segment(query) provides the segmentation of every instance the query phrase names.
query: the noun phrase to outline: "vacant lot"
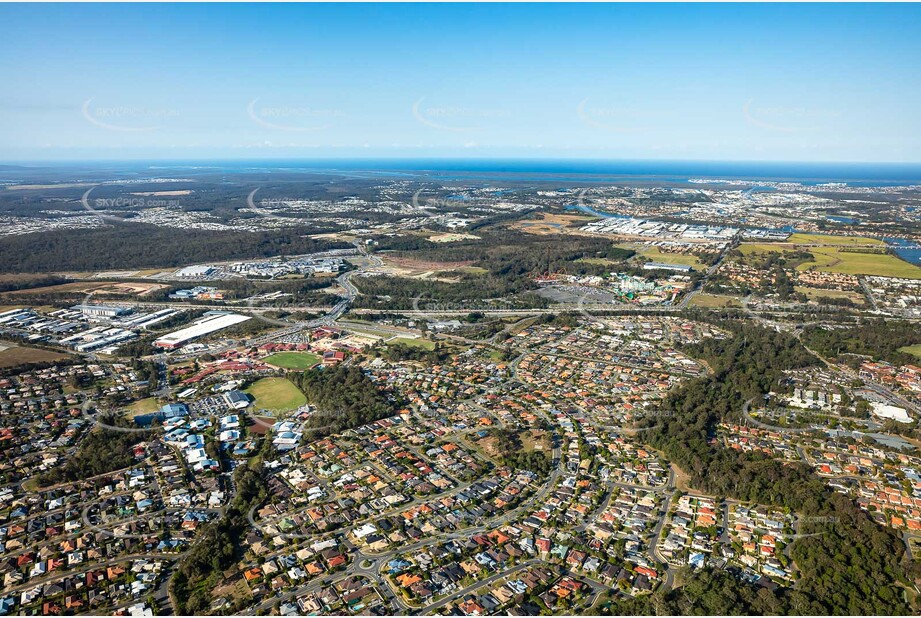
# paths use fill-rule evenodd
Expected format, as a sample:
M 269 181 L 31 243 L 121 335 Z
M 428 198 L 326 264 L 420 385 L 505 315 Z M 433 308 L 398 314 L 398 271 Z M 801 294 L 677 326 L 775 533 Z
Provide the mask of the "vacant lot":
M 844 236 L 817 234 L 799 233 L 794 233 L 784 242 L 795 244 L 815 244 L 845 246 L 885 246 L 884 241 L 872 238 L 855 236 Z
M 796 286 L 795 291 L 805 294 L 809 300 L 815 300 L 822 297 L 831 298 L 846 298 L 858 305 L 862 305 L 866 302 L 863 295 L 857 292 L 849 291 L 834 290 Z
M 36 348 L 24 347 L 10 343 L 0 342 L 0 367 L 9 367 L 27 363 L 52 362 L 69 358 L 69 355 Z
M 510 227 L 517 230 L 533 234 L 540 235 L 558 234 L 567 231 L 573 231 L 577 228 L 593 220 L 593 217 L 588 216 L 541 213 L 540 219 L 532 219 L 514 222 Z
M 427 239 L 431 242 L 446 243 L 457 242 L 463 240 L 477 240 L 481 237 L 475 235 L 459 233 L 444 233 L 431 236 Z
M 435 346 L 434 342 L 420 338 L 395 337 L 395 338 L 389 340 L 385 343 L 392 344 L 403 344 L 412 347 L 417 347 L 429 350 L 434 350 Z
M 24 289 L 8 293 L 12 295 L 49 294 L 91 293 L 98 295 L 114 294 L 123 295 L 136 295 L 140 296 L 147 295 L 154 291 L 168 287 L 164 284 L 129 282 L 107 282 L 81 281 L 48 286 Z
M 699 293 L 692 298 L 689 304 L 693 307 L 714 308 L 732 307 L 735 308 L 742 307 L 738 298 L 732 296 L 715 294 Z
M 130 419 L 140 415 L 151 414 L 157 412 L 161 407 L 156 397 L 149 397 L 134 402 L 126 408 L 126 412 Z
M 382 256 L 383 264 L 379 271 L 383 273 L 400 277 L 415 278 L 438 278 L 437 274 L 457 271 L 472 265 L 473 261 L 445 262 L 422 260 L 386 255 Z
M 293 410 L 306 404 L 306 398 L 300 390 L 291 382 L 284 378 L 264 378 L 252 384 L 245 392 L 255 398 L 254 406 L 256 410 L 285 411 Z
M 304 352 L 280 352 L 263 359 L 267 364 L 287 369 L 307 369 L 321 362 L 321 358 L 315 354 Z
M 628 249 L 633 249 L 641 256 L 653 261 L 670 264 L 690 266 L 696 270 L 705 270 L 706 266 L 694 255 L 663 251 L 659 247 L 633 244 L 628 243 L 619 246 Z

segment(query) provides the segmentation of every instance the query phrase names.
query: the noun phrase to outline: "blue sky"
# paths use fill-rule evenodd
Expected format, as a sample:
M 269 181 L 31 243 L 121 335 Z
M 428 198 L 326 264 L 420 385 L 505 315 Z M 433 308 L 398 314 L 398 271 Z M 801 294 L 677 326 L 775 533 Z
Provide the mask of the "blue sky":
M 471 157 L 921 162 L 921 36 L 921 7 L 914 5 L 812 4 L 574 5 L 570 4 L 192 5 L 4 5 L 0 6 L 0 160 L 388 157 Z

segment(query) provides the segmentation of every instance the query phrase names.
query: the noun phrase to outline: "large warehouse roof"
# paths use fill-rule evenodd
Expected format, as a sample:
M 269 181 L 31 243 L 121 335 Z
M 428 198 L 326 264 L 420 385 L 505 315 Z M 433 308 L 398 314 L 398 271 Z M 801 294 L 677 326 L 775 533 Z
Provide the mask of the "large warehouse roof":
M 163 347 L 176 347 L 186 342 L 205 335 L 251 319 L 250 316 L 231 313 L 213 313 L 198 321 L 193 325 L 166 335 L 156 340 L 153 344 Z

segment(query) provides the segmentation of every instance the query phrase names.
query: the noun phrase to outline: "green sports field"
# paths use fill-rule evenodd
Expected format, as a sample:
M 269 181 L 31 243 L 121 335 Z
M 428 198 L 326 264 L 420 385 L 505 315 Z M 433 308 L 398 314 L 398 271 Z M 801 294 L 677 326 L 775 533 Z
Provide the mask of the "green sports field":
M 263 378 L 253 384 L 244 391 L 256 399 L 253 405 L 255 410 L 263 409 L 277 412 L 290 411 L 306 404 L 306 398 L 300 390 L 291 382 L 284 378 Z
M 271 365 L 287 369 L 307 369 L 321 362 L 321 357 L 315 354 L 304 352 L 281 352 L 270 355 L 263 361 Z

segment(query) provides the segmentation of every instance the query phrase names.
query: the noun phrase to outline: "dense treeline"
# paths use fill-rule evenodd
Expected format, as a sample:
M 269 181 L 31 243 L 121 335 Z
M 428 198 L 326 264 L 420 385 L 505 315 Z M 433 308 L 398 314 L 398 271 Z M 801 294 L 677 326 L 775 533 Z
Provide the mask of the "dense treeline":
M 92 430 L 81 443 L 77 451 L 61 466 L 50 470 L 38 476 L 38 485 L 45 486 L 67 482 L 73 482 L 128 467 L 135 462 L 133 450 L 134 446 L 149 439 L 153 435 L 149 432 L 123 432 L 100 427 Z M 120 420 L 111 415 L 102 419 L 106 424 L 115 426 L 122 424 Z
M 252 296 L 274 292 L 279 292 L 286 295 L 269 301 L 260 301 L 257 306 L 279 306 L 287 304 L 297 303 L 314 296 L 317 291 L 329 289 L 336 280 L 332 277 L 307 277 L 295 279 L 277 279 L 273 280 L 237 278 L 208 282 L 195 282 L 198 284 L 216 287 L 222 291 L 224 299 L 220 301 L 212 301 L 216 304 L 222 304 L 227 300 L 248 298 Z M 155 301 L 167 300 L 169 295 L 179 289 L 188 288 L 190 285 L 174 285 L 167 288 L 157 290 L 145 295 L 146 298 Z M 210 303 L 206 300 L 194 299 L 195 304 Z
M 525 275 L 549 272 L 564 272 L 572 274 L 598 274 L 610 271 L 612 266 L 579 261 L 590 258 L 623 261 L 634 255 L 632 250 L 615 247 L 610 240 L 595 237 L 571 236 L 566 238 L 566 242 L 561 242 L 558 236 L 542 236 L 517 232 L 505 229 L 480 230 L 480 238 L 447 244 L 434 243 L 420 237 L 406 237 L 384 238 L 379 241 L 379 250 L 392 250 L 401 256 L 419 260 L 447 262 L 472 262 L 474 266 L 486 269 L 495 277 L 511 279 L 521 278 Z
M 819 326 L 809 326 L 804 329 L 802 340 L 809 348 L 826 357 L 835 358 L 843 354 L 869 355 L 876 360 L 884 360 L 898 364 L 919 363 L 917 358 L 904 352 L 900 352 L 899 348 L 921 343 L 921 331 L 916 324 L 906 321 L 867 320 L 857 325 L 845 328 L 825 329 Z
M 452 352 L 441 345 L 440 343 L 436 343 L 434 349 L 430 350 L 420 346 L 401 343 L 396 343 L 377 346 L 373 350 L 376 355 L 388 361 L 394 362 L 403 361 L 415 361 L 433 364 L 444 362 L 452 356 Z
M 239 467 L 233 475 L 237 492 L 223 517 L 205 527 L 199 538 L 181 560 L 170 584 L 172 593 L 177 603 L 180 615 L 201 615 L 207 613 L 212 601 L 212 590 L 220 582 L 224 572 L 242 557 L 241 541 L 249 527 L 248 515 L 251 508 L 266 500 L 267 491 L 260 466 L 248 464 Z
M 349 244 L 314 240 L 306 237 L 303 229 L 291 228 L 268 232 L 222 231 L 165 228 L 154 225 L 137 223 L 121 223 L 116 226 L 77 230 L 57 230 L 6 237 L 0 247 L 0 272 L 42 272 L 71 270 L 84 271 L 149 267 L 176 267 L 192 263 L 244 258 L 254 258 L 307 253 L 335 248 L 346 248 Z
M 813 364 L 818 361 L 791 336 L 751 326 L 731 325 L 734 337 L 722 340 L 709 340 L 687 349 L 690 354 L 704 358 L 714 370 L 712 374 L 690 382 L 667 397 L 655 428 L 649 432 L 649 442 L 690 475 L 690 485 L 713 495 L 785 507 L 804 515 L 810 523 L 803 523 L 800 532 L 819 534 L 794 541 L 791 550 L 801 575 L 794 589 L 752 594 L 738 589 L 746 584 L 731 584 L 723 575 L 705 572 L 694 577 L 689 585 L 700 586 L 702 595 L 686 594 L 684 589 L 650 599 L 647 603 L 664 603 L 664 613 L 901 614 L 909 613 L 899 584 L 908 581 L 900 563 L 906 550 L 898 534 L 877 525 L 847 497 L 833 492 L 805 464 L 783 463 L 766 457 L 736 452 L 710 442 L 719 420 L 737 420 L 744 401 L 761 396 L 777 384 L 784 370 Z M 631 612 L 638 608 L 626 605 L 620 611 Z M 918 565 L 911 565 L 912 577 Z
M 482 237 L 448 244 L 431 242 L 425 238 L 414 236 L 380 237 L 377 249 L 411 260 L 462 264 L 483 270 L 476 272 L 462 269 L 444 274 L 458 282 L 390 277 L 359 278 L 355 282 L 364 296 L 357 299 L 356 306 L 374 307 L 381 303 L 373 297 L 388 297 L 386 305 L 396 309 L 412 309 L 413 299 L 420 298 L 420 308 L 425 308 L 433 301 L 464 306 L 493 299 L 510 301 L 512 307 L 547 307 L 551 301 L 534 294 L 525 294 L 539 289 L 532 277 L 547 273 L 561 273 L 587 275 L 600 275 L 615 271 L 640 271 L 639 266 L 629 266 L 625 261 L 634 255 L 634 251 L 615 247 L 611 241 L 602 238 L 574 236 L 561 243 L 558 236 L 539 236 L 502 228 L 477 231 Z
M 309 438 L 313 439 L 362 425 L 395 414 L 395 406 L 379 388 L 358 368 L 354 366 L 340 365 L 334 368 L 319 368 L 304 372 L 301 377 L 299 384 L 309 403 L 317 407 L 317 412 L 312 414 L 307 424 L 306 431 Z
M 620 615 L 672 615 L 676 616 L 703 615 L 776 615 L 784 613 L 785 607 L 779 596 L 767 588 L 741 585 L 738 579 L 725 570 L 708 568 L 691 574 L 689 579 L 679 588 L 674 588 L 664 593 L 643 596 L 620 598 L 611 608 L 614 613 Z
M 362 293 L 355 300 L 355 307 L 372 308 L 378 306 L 380 297 L 386 297 L 386 307 L 393 309 L 414 309 L 414 299 L 419 298 L 418 307 L 423 310 L 434 305 L 446 305 L 450 307 L 465 308 L 473 304 L 480 307 L 490 299 L 503 299 L 503 306 L 546 307 L 550 301 L 534 294 L 522 294 L 538 287 L 533 281 L 525 277 L 509 279 L 485 275 L 459 274 L 459 282 L 455 283 L 430 279 L 414 279 L 390 276 L 360 277 L 352 280 Z M 508 298 L 519 294 L 523 295 L 517 298 Z
M 70 280 L 64 277 L 47 275 L 45 276 L 31 277 L 12 279 L 4 281 L 0 281 L 0 293 L 14 291 L 64 284 L 69 282 Z

